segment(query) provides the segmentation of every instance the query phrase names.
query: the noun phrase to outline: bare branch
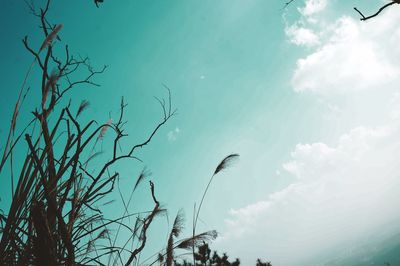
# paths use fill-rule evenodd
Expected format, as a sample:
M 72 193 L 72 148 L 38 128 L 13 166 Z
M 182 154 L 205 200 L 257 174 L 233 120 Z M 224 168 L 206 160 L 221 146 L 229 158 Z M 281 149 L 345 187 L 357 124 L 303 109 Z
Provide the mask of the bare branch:
M 393 1 L 388 3 L 383 6 L 375 13 L 369 16 L 365 16 L 360 10 L 355 7 L 354 8 L 355 11 L 361 16 L 360 20 L 363 21 L 364 21 L 368 20 L 377 16 L 384 10 L 390 6 L 394 4 L 399 4 L 400 2 L 399 0 L 393 0 Z

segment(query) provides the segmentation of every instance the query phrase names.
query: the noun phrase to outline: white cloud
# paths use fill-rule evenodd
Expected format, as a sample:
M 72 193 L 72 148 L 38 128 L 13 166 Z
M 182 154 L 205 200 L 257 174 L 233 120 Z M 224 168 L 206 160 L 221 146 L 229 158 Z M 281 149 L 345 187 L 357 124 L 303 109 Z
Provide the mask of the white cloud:
M 326 8 L 328 2 L 326 1 L 328 0 L 308 0 L 305 2 L 305 6 L 303 8 L 299 8 L 300 13 L 304 16 L 309 16 L 313 15 L 322 11 Z
M 399 119 L 400 117 L 400 92 L 395 92 L 393 96 L 389 103 L 391 108 L 390 117 L 393 119 Z
M 396 26 L 400 18 L 400 13 L 395 10 L 388 10 L 384 16 L 377 17 L 372 23 L 361 22 L 354 18 L 344 16 L 331 23 L 320 16 L 316 23 L 307 23 L 307 17 L 303 17 L 291 25 L 286 27 L 286 34 L 291 42 L 300 46 L 315 46 L 316 48 L 308 55 L 299 59 L 292 80 L 292 84 L 295 91 L 309 91 L 319 94 L 334 94 L 375 88 L 379 89 L 383 86 L 399 79 L 400 69 L 398 65 L 400 58 L 400 52 L 396 47 L 400 41 L 400 29 Z M 302 10 L 302 14 L 308 13 Z
M 292 81 L 295 91 L 310 91 L 321 94 L 334 93 L 342 93 L 348 91 L 360 90 L 380 87 L 391 82 L 398 77 L 400 71 L 396 64 L 392 63 L 387 45 L 376 41 L 384 37 L 382 36 L 375 36 L 375 26 L 369 25 L 372 29 L 362 26 L 352 18 L 344 17 L 337 21 L 334 25 L 335 29 L 332 35 L 324 44 L 311 54 L 298 60 L 297 65 Z
M 178 135 L 180 132 L 180 130 L 177 126 L 175 129 L 168 132 L 167 136 L 168 140 L 172 142 L 177 140 Z
M 230 212 L 231 216 L 226 222 L 227 230 L 217 244 L 230 247 L 227 252 L 243 258 L 245 266 L 252 262 L 248 251 L 242 249 L 251 247 L 255 254 L 264 254 L 277 265 L 299 265 L 306 264 L 307 260 L 330 248 L 353 241 L 382 226 L 389 222 L 400 221 L 398 214 L 400 204 L 396 198 L 400 191 L 400 167 L 396 158 L 400 158 L 400 131 L 394 122 L 394 125 L 374 128 L 358 127 L 341 136 L 336 146 L 332 147 L 324 143 L 298 144 L 291 154 L 292 160 L 283 166 L 290 174 L 294 174 L 298 178 L 296 182 L 269 196 L 268 199 Z M 227 243 L 236 243 L 234 246 Z M 291 255 L 286 255 L 289 250 Z
M 328 103 L 328 109 L 341 114 L 350 125 L 362 121 L 364 126 L 353 126 L 330 144 L 326 142 L 300 143 L 296 145 L 290 155 L 291 159 L 284 163 L 279 178 L 287 175 L 295 177 L 295 181 L 278 191 L 253 204 L 230 211 L 230 216 L 226 221 L 226 229 L 221 238 L 215 244 L 217 249 L 222 249 L 242 259 L 244 265 L 253 265 L 256 258 L 262 256 L 277 265 L 323 265 L 323 258 L 332 258 L 341 248 L 346 249 L 367 235 L 390 233 L 399 228 L 400 218 L 400 203 L 397 198 L 400 193 L 400 93 L 398 86 L 400 70 L 398 66 L 400 61 L 400 29 L 397 23 L 400 19 L 400 13 L 396 10 L 390 10 L 370 23 L 362 23 L 350 17 L 341 17 L 332 21 L 322 20 L 326 5 L 326 1 L 307 1 L 306 7 L 300 10 L 303 17 L 292 25 L 285 29 L 290 41 L 297 45 L 313 48 L 310 53 L 297 61 L 297 65 L 292 81 L 295 91 L 310 91 L 318 96 L 336 96 L 328 99 L 350 101 L 344 110 L 340 108 L 329 100 L 323 102 Z M 373 106 L 358 105 L 352 107 L 352 99 L 367 94 L 375 100 Z M 309 30 L 318 37 L 318 41 L 307 42 L 296 35 L 299 28 Z M 372 108 L 379 115 L 378 119 L 371 120 L 367 111 Z M 356 113 L 367 113 L 362 120 L 352 119 Z M 309 261 L 313 258 L 320 259 L 318 263 Z M 379 121 L 379 126 L 370 121 Z M 312 22 L 308 16 L 314 16 Z
M 290 42 L 300 46 L 306 46 L 310 47 L 319 44 L 319 38 L 313 31 L 313 30 L 299 26 L 297 25 L 299 24 L 294 24 L 285 29 L 286 34 L 289 38 Z

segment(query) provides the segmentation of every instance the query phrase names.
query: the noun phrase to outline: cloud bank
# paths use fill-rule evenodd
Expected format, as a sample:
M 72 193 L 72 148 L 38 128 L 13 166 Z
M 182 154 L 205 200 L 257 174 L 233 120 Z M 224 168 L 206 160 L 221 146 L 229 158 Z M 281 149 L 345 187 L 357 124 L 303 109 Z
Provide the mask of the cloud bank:
M 308 91 L 318 94 L 344 93 L 380 87 L 384 86 L 398 80 L 400 72 L 398 61 L 400 54 L 397 48 L 400 37 L 400 29 L 396 24 L 400 16 L 396 10 L 391 10 L 375 20 L 363 23 L 352 17 L 343 16 L 332 22 L 326 21 L 320 13 L 326 5 L 312 3 L 325 1 L 308 1 L 305 8 L 301 9 L 303 16 L 292 25 L 286 27 L 286 33 L 290 42 L 309 47 L 316 46 L 312 53 L 297 61 L 297 66 L 292 79 L 292 85 L 295 91 L 299 92 Z M 317 11 L 320 16 L 316 15 Z
M 244 265 L 252 265 L 256 257 L 265 257 L 276 265 L 310 265 L 311 258 L 320 258 L 319 265 L 323 265 L 324 253 L 327 261 L 334 252 L 353 245 L 371 234 L 398 229 L 395 224 L 400 223 L 398 196 L 400 192 L 400 108 L 399 73 L 400 51 L 396 48 L 400 42 L 400 29 L 398 25 L 400 14 L 397 10 L 389 10 L 385 15 L 367 23 L 360 22 L 355 18 L 342 16 L 330 21 L 325 19 L 323 14 L 330 6 L 330 2 L 319 0 L 309 0 L 299 10 L 301 17 L 292 24 L 287 25 L 285 32 L 289 41 L 298 46 L 307 47 L 309 53 L 302 58 L 298 59 L 292 79 L 293 90 L 298 93 L 307 91 L 313 97 L 319 98 L 346 97 L 367 91 L 372 97 L 384 94 L 388 97 L 377 97 L 376 105 L 368 108 L 380 108 L 387 107 L 390 111 L 382 114 L 380 125 L 358 125 L 344 133 L 330 144 L 321 142 L 296 144 L 290 155 L 291 159 L 280 167 L 280 175 L 285 173 L 294 177 L 295 181 L 287 187 L 268 196 L 263 200 L 239 209 L 231 210 L 223 236 L 217 241 L 216 245 L 227 249 L 228 253 L 242 258 Z M 351 111 L 347 110 L 347 116 L 351 117 Z

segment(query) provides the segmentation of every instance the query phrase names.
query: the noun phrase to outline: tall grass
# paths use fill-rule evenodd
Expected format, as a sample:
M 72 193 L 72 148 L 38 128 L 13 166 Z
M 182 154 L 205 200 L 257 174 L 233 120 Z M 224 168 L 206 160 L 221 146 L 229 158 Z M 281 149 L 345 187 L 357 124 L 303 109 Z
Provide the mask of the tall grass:
M 197 223 L 201 209 L 204 200 L 210 186 L 215 176 L 219 173 L 227 168 L 235 161 L 239 158 L 239 154 L 231 154 L 227 156 L 219 163 L 211 177 L 203 193 L 199 206 L 196 212 L 196 206 L 194 209 L 192 236 L 194 237 L 196 235 L 196 231 Z M 193 244 L 192 249 L 193 261 L 193 265 L 195 265 L 195 247 Z
M 37 108 L 32 112 L 34 117 L 33 122 L 17 134 L 16 141 L 12 140 L 16 130 L 16 121 L 20 109 L 22 96 L 28 75 L 34 66 L 30 67 L 18 96 L 0 166 L 0 170 L 13 158 L 12 154 L 17 146 L 19 150 L 27 148 L 27 154 L 14 169 L 10 168 L 10 172 L 18 177 L 16 187 L 12 186 L 12 196 L 9 209 L 0 215 L 0 265 L 71 265 L 104 264 L 105 256 L 113 256 L 125 261 L 121 264 L 128 265 L 135 260 L 146 244 L 146 233 L 154 218 L 162 212 L 155 194 L 155 185 L 150 182 L 150 193 L 154 206 L 151 211 L 139 213 L 124 213 L 121 217 L 114 219 L 107 219 L 99 205 L 112 192 L 120 173 L 111 171 L 116 163 L 122 160 L 138 160 L 136 154 L 138 149 L 149 144 L 155 134 L 175 113 L 171 106 L 162 105 L 164 115 L 144 141 L 132 146 L 126 151 L 116 149 L 127 135 L 124 131 L 124 113 L 125 103 L 121 102 L 119 117 L 113 123 L 110 119 L 106 124 L 98 125 L 92 120 L 86 123 L 80 122 L 79 117 L 89 106 L 88 101 L 82 101 L 77 111 L 73 112 L 72 103 L 61 106 L 65 95 L 82 85 L 95 85 L 93 78 L 104 71 L 105 67 L 97 71 L 89 64 L 87 58 L 74 58 L 66 44 L 63 57 L 55 54 L 54 41 L 61 32 L 62 24 L 53 25 L 46 19 L 51 1 L 47 1 L 44 8 L 34 14 L 39 17 L 44 38 L 39 50 L 35 51 L 31 46 L 26 36 L 22 42 L 37 64 L 41 79 L 41 99 Z M 140 215 L 143 219 L 133 233 L 132 241 L 138 246 L 130 250 L 113 245 L 117 241 L 111 241 L 110 227 L 120 225 L 125 218 Z M 89 163 L 98 153 L 97 141 L 105 136 L 107 130 L 112 132 L 111 142 L 113 149 L 104 155 L 108 157 L 103 164 L 90 167 Z M 81 80 L 73 80 L 75 72 L 86 73 L 86 77 Z M 39 125 L 38 131 L 33 127 L 35 123 Z M 91 153 L 90 145 L 95 152 Z M 127 229 L 131 226 L 123 224 Z M 32 133 L 27 133 L 30 127 Z
M 47 17 L 51 0 L 47 0 L 44 7 L 37 12 L 31 5 L 32 13 L 40 19 L 43 41 L 38 51 L 32 48 L 26 36 L 23 40 L 24 46 L 34 59 L 25 78 L 15 106 L 3 155 L 0 164 L 0 174 L 8 161 L 12 161 L 14 149 L 27 149 L 27 152 L 14 168 L 11 163 L 9 172 L 17 177 L 16 186 L 12 185 L 12 195 L 9 208 L 6 212 L 0 212 L 0 265 L 139 265 L 139 257 L 148 242 L 148 231 L 155 218 L 165 212 L 156 196 L 156 187 L 153 181 L 149 181 L 149 198 L 153 204 L 153 208 L 147 211 L 133 213 L 129 211 L 132 195 L 145 179 L 150 177 L 149 171 L 145 170 L 140 174 L 127 201 L 121 196 L 124 206 L 122 216 L 113 219 L 107 218 L 103 212 L 104 206 L 114 203 L 107 200 L 119 179 L 119 174 L 115 168 L 116 164 L 124 160 L 141 161 L 136 155 L 139 149 L 148 145 L 156 134 L 176 113 L 172 105 L 170 89 L 166 87 L 168 94 L 167 99 L 157 99 L 162 109 L 162 117 L 142 141 L 134 145 L 121 144 L 126 138 L 124 112 L 126 105 L 122 98 L 117 118 L 100 125 L 94 119 L 84 123 L 80 118 L 83 112 L 89 108 L 89 102 L 85 100 L 75 109 L 72 102 L 65 102 L 65 96 L 82 86 L 96 86 L 94 78 L 105 71 L 106 67 L 95 70 L 89 63 L 88 58 L 77 58 L 72 56 L 67 45 L 64 46 L 64 54 L 60 57 L 54 48 L 62 43 L 60 37 L 62 24 L 51 24 Z M 198 234 L 193 233 L 190 237 L 179 239 L 183 226 L 183 213 L 179 212 L 172 227 L 165 250 L 158 252 L 161 256 L 153 261 L 151 256 L 147 261 L 153 264 L 165 256 L 165 265 L 172 265 L 175 249 L 189 250 L 218 236 L 215 231 L 209 231 Z M 15 126 L 27 77 L 35 65 L 40 72 L 41 83 L 41 99 L 33 113 L 33 120 L 18 133 Z M 213 176 L 224 169 L 236 155 L 231 155 L 224 159 L 214 172 Z M 109 143 L 112 148 L 108 151 L 99 150 L 98 143 L 100 139 Z M 93 166 L 90 162 L 100 155 L 106 160 Z M 197 220 L 209 184 L 203 196 L 196 216 Z M 118 238 L 122 229 L 129 233 L 124 235 L 124 242 Z M 125 222 L 131 217 L 135 217 L 137 221 L 133 224 Z M 78 80 L 73 79 L 77 72 L 85 78 Z M 116 229 L 116 234 L 110 229 Z

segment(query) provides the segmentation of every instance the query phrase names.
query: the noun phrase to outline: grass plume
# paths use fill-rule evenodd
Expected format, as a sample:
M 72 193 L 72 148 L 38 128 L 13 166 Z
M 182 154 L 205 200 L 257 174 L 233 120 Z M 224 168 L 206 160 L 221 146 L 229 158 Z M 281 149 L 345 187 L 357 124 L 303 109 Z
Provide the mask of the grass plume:
M 82 100 L 79 107 L 75 117 L 76 118 L 85 110 L 89 107 L 90 103 L 90 102 L 86 100 Z
M 215 168 L 214 175 L 215 175 L 227 168 L 239 158 L 239 154 L 231 154 L 227 156 L 219 163 L 219 164 L 216 169 Z
M 51 45 L 55 38 L 56 38 L 63 27 L 63 24 L 59 24 L 55 26 L 51 33 L 47 35 L 41 46 L 39 50 L 39 53 L 45 49 L 49 46 Z
M 110 118 L 105 125 L 103 125 L 100 132 L 98 136 L 98 139 L 103 138 L 108 129 L 111 125 L 112 123 L 112 119 Z
M 174 247 L 174 238 L 178 238 L 181 233 L 183 229 L 184 225 L 184 214 L 182 209 L 180 210 L 179 210 L 176 216 L 168 239 L 166 253 L 166 266 L 172 266 L 174 257 L 173 253 Z
M 133 191 L 135 191 L 140 184 L 148 177 L 152 175 L 152 173 L 145 167 L 144 167 L 138 177 L 134 186 Z
M 202 233 L 183 240 L 177 245 L 177 248 L 189 250 L 196 246 L 203 244 L 203 242 L 208 242 L 216 239 L 218 235 L 217 231 L 215 230 L 210 230 L 212 231 L 207 231 Z
M 197 223 L 201 209 L 204 200 L 210 186 L 215 176 L 219 173 L 227 168 L 232 165 L 232 163 L 238 159 L 239 158 L 239 154 L 234 153 L 227 156 L 219 163 L 209 181 L 203 194 L 198 208 L 196 213 L 196 207 L 194 210 L 193 226 L 192 237 L 195 237 Z M 195 253 L 194 244 L 192 247 L 193 262 L 195 265 Z

